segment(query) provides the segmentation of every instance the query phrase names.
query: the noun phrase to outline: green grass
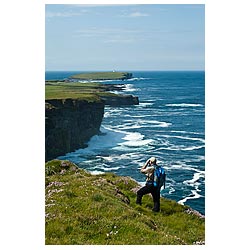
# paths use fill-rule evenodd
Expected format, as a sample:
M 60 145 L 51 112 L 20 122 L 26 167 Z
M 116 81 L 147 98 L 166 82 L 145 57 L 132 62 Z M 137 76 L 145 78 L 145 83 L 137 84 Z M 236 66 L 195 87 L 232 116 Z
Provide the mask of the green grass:
M 70 77 L 76 79 L 89 80 L 109 80 L 126 79 L 129 75 L 129 73 L 125 72 L 95 72 L 91 73 L 87 73 L 77 74 Z
M 106 86 L 99 83 L 82 83 L 76 82 L 78 83 L 58 82 L 47 82 L 45 85 L 45 98 L 46 100 L 57 99 L 64 99 L 68 98 L 77 99 L 81 99 L 85 100 L 89 102 L 99 102 L 101 101 L 101 97 L 105 97 L 110 96 L 123 98 L 123 95 L 116 94 L 109 92 L 106 90 Z
M 46 163 L 45 169 L 46 175 L 45 190 L 46 196 L 45 243 L 55 245 L 59 244 L 80 245 L 131 245 L 143 244 L 146 245 L 172 245 L 193 244 L 199 241 L 204 241 L 205 235 L 205 221 L 194 214 L 189 214 L 184 211 L 188 208 L 173 201 L 161 198 L 161 211 L 157 213 L 152 212 L 152 199 L 150 195 L 143 196 L 143 206 L 135 205 L 136 194 L 134 190 L 138 185 L 135 181 L 128 177 L 117 176 L 111 173 L 100 175 L 92 175 L 68 161 L 54 160 Z
M 101 84 L 95 83 L 86 83 L 88 84 L 80 83 L 62 83 L 58 82 L 60 83 L 50 83 L 45 85 L 45 98 L 46 100 L 55 99 L 64 99 L 68 98 L 77 99 L 81 99 L 85 100 L 89 102 L 100 102 L 101 100 L 99 95 L 100 93 L 105 94 L 104 89 L 103 89 Z M 107 91 L 106 94 L 110 94 Z

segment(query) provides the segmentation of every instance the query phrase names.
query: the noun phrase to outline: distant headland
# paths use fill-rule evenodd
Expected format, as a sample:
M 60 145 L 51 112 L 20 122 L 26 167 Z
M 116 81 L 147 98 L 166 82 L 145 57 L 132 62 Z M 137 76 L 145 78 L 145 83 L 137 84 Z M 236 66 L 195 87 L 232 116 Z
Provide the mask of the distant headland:
M 132 73 L 124 72 L 119 72 L 114 71 L 110 72 L 98 72 L 88 73 L 84 73 L 73 75 L 69 78 L 71 79 L 86 80 L 123 80 L 130 79 L 133 77 Z

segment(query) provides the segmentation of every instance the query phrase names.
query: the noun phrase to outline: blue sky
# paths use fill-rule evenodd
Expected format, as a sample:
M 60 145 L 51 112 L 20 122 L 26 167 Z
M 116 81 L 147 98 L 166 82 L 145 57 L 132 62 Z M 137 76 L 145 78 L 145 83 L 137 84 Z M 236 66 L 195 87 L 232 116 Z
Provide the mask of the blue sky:
M 80 70 L 84 71 L 107 70 L 204 70 L 205 66 L 205 6 L 192 4 L 185 5 L 181 4 L 175 5 L 168 4 L 158 5 L 76 5 L 57 5 L 47 4 L 45 8 L 46 26 L 45 42 L 46 48 L 45 50 L 46 70 Z

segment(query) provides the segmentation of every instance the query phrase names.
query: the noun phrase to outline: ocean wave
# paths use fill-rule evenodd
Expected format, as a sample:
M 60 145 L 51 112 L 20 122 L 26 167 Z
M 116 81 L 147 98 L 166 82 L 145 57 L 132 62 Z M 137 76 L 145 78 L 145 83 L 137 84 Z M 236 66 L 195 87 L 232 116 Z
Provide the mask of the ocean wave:
M 122 124 L 115 126 L 115 129 L 124 130 L 131 129 L 148 128 L 155 128 L 159 127 L 164 128 L 168 127 L 172 125 L 172 123 L 164 122 L 165 121 L 149 120 L 138 120 L 134 121 L 130 121 L 124 124 Z
M 191 180 L 187 180 L 183 181 L 183 184 L 190 186 L 197 186 L 201 184 L 198 182 L 201 178 L 205 178 L 204 172 L 195 172 L 192 179 Z
M 102 170 L 105 171 L 112 171 L 117 170 L 121 168 L 123 168 L 119 166 L 117 167 L 102 167 Z
M 130 147 L 142 147 L 147 145 L 151 143 L 152 143 L 153 140 L 151 139 L 144 139 L 144 135 L 141 134 L 137 132 L 126 132 L 126 134 L 122 139 L 125 141 L 118 144 L 121 146 Z
M 133 84 L 125 84 L 125 89 L 122 91 L 129 92 L 138 91 L 141 89 L 136 88 L 135 89 Z
M 185 162 L 178 161 L 180 162 L 176 162 L 171 164 L 166 165 L 165 167 L 167 171 L 173 171 L 177 170 L 186 171 L 190 171 L 194 173 L 199 173 L 201 178 L 201 176 L 204 177 L 204 172 L 205 174 L 204 170 L 201 170 L 196 167 L 197 166 L 192 166 L 185 164 Z
M 139 107 L 144 107 L 151 106 L 155 103 L 147 102 L 140 102 L 139 105 Z
M 170 138 L 176 138 L 186 140 L 199 141 L 203 143 L 205 143 L 205 140 L 201 138 L 197 138 L 182 136 L 168 135 L 163 135 L 163 137 Z
M 150 78 L 137 77 L 133 77 L 135 78 L 126 79 L 126 81 L 134 81 L 147 80 L 152 79 Z
M 191 190 L 191 194 L 192 192 L 191 196 L 188 196 L 178 201 L 178 203 L 184 205 L 185 202 L 190 199 L 199 199 L 200 197 L 204 197 L 203 196 L 199 194 L 196 190 Z
M 135 141 L 131 140 L 120 144 L 123 145 L 131 147 L 139 147 L 147 145 L 153 142 L 153 141 L 152 139 L 149 139 L 145 140 L 133 140 Z
M 176 133 L 187 134 L 191 134 L 204 135 L 203 133 L 188 131 L 177 131 L 173 130 L 169 132 Z
M 197 150 L 205 147 L 204 145 L 198 146 L 193 146 L 187 147 L 183 145 L 173 145 L 169 147 L 164 148 L 166 149 L 165 150 L 177 151 L 181 150 L 182 151 L 188 151 Z
M 175 190 L 171 185 L 169 188 L 169 192 L 167 193 L 171 194 L 175 192 Z
M 205 105 L 199 104 L 194 104 L 186 103 L 182 103 L 180 104 L 167 104 L 164 106 L 171 107 L 202 107 Z

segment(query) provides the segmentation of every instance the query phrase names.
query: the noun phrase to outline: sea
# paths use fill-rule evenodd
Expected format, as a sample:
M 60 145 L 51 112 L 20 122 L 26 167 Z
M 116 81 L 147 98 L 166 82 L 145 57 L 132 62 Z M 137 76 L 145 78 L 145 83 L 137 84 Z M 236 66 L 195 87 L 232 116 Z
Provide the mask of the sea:
M 134 95 L 139 97 L 140 105 L 116 107 L 106 106 L 104 115 L 99 135 L 93 136 L 88 143 L 88 147 L 80 149 L 58 157 L 69 160 L 94 174 L 109 172 L 122 176 L 130 176 L 143 186 L 145 182 L 145 177 L 140 171 L 141 166 L 152 156 L 156 157 L 158 165 L 162 166 L 166 170 L 167 176 L 165 189 L 161 189 L 161 195 L 178 203 L 187 205 L 205 215 L 205 71 L 131 71 L 134 78 L 122 81 L 101 81 L 102 83 L 125 84 L 125 89 L 121 93 Z M 46 71 L 45 76 L 46 80 L 53 79 L 63 79 L 80 72 L 74 71 Z

